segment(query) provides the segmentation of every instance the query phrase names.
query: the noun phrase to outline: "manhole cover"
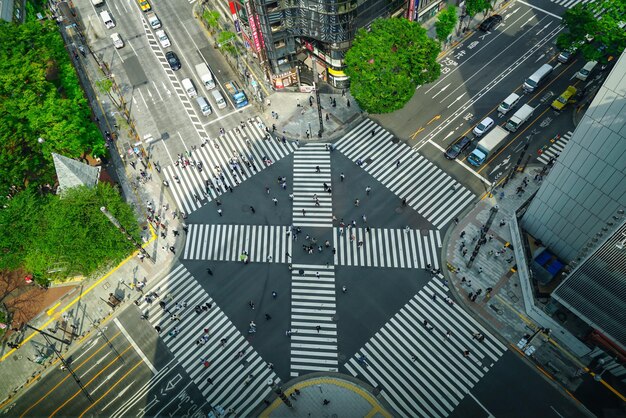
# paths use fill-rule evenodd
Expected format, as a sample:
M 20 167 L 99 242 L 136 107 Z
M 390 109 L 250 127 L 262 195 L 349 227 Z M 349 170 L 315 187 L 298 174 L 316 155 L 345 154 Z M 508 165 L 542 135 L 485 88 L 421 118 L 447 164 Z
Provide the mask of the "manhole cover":
M 399 138 L 395 137 L 394 136 L 391 140 L 392 143 L 397 144 L 400 140 Z
M 372 158 L 368 158 L 364 161 L 366 164 L 370 164 L 373 160 Z

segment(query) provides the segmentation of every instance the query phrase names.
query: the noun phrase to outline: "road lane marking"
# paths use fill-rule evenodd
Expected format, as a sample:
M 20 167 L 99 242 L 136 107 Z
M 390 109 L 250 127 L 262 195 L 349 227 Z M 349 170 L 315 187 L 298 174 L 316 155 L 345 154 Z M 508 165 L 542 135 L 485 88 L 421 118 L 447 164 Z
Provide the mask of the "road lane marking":
M 152 364 L 148 359 L 143 352 L 131 337 L 130 335 L 117 318 L 113 320 L 120 330 L 131 344 L 140 357 L 153 372 L 155 375 L 158 371 Z
M 556 18 L 560 20 L 562 20 L 562 17 L 550 12 L 546 11 L 546 10 L 533 5 L 521 0 L 518 0 L 517 3 L 520 3 L 525 5 L 533 9 L 538 10 L 546 14 Z

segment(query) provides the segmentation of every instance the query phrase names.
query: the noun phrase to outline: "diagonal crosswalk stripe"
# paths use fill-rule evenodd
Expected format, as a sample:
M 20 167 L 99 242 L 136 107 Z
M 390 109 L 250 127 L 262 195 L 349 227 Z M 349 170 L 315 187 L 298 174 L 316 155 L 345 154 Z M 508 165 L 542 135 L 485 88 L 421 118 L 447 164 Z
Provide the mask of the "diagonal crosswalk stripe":
M 366 119 L 338 142 L 335 148 L 354 161 L 401 199 L 407 199 L 407 204 L 440 230 L 458 215 L 462 210 L 474 200 L 475 195 L 446 173 L 407 145 L 399 141 L 373 121 Z
M 215 303 L 198 282 L 182 265 L 178 265 L 171 272 L 156 283 L 146 297 L 136 303 L 151 325 L 160 327 L 160 337 L 202 393 L 208 403 L 214 406 L 218 405 L 227 410 L 232 408 L 243 416 L 249 416 L 258 405 L 271 391 L 267 384 L 268 378 L 278 382 L 278 377 Z M 195 311 L 200 305 L 211 304 L 210 308 Z M 204 363 L 205 360 L 209 362 L 208 368 Z
M 381 389 L 381 394 L 401 417 L 447 417 L 465 396 L 493 366 L 506 350 L 505 346 L 492 335 L 468 313 L 449 299 L 441 286 L 432 280 L 377 332 L 344 366 L 354 377 L 359 376 L 373 386 Z M 482 342 L 472 336 L 477 333 L 484 335 Z M 463 355 L 467 349 L 470 356 Z M 422 324 L 424 320 L 428 321 L 427 325 Z
M 229 187 L 234 188 L 255 174 L 288 155 L 296 149 L 296 145 L 289 142 L 282 142 L 278 139 L 268 139 L 266 127 L 257 116 L 243 125 L 220 136 L 194 149 L 188 151 L 181 162 L 163 168 L 164 179 L 169 183 L 169 188 L 179 209 L 186 213 L 191 213 L 203 205 L 227 191 Z

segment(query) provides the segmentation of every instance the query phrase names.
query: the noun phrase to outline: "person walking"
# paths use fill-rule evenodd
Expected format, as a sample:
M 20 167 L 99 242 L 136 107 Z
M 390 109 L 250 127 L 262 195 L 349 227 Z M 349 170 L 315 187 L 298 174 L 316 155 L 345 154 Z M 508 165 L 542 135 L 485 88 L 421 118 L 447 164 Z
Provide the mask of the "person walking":
M 343 182 L 345 178 L 345 176 L 343 172 L 340 174 L 340 181 Z
M 250 211 L 253 213 L 251 214 L 255 214 L 255 208 L 252 206 L 250 206 Z
M 365 188 L 366 194 L 367 195 L 369 196 L 371 191 L 371 187 L 369 186 L 368 186 Z
M 342 287 L 342 293 L 346 293 L 347 292 L 347 288 L 344 284 Z
M 273 197 L 272 200 L 273 201 L 275 206 L 277 206 L 278 202 L 277 198 L 275 197 Z
M 273 298 L 276 299 L 277 297 L 277 293 L 276 291 L 272 291 L 272 293 L 271 293 Z
M 217 212 L 220 217 L 224 215 L 222 215 L 222 210 L 223 209 L 219 208 L 218 207 Z

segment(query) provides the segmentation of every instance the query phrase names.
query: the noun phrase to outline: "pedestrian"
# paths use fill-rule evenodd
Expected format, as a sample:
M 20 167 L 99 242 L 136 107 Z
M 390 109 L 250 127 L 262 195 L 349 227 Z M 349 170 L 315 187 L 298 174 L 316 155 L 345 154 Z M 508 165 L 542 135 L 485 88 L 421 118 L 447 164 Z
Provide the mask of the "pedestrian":
M 432 300 L 435 301 L 436 301 L 437 297 L 436 298 L 436 293 L 433 293 L 432 296 Z
M 504 226 L 506 223 L 507 222 L 503 219 L 502 219 L 499 224 L 500 227 Z
M 469 358 L 470 352 L 469 350 L 468 350 L 464 350 L 463 355 L 463 356 L 467 358 L 468 356 Z
M 345 176 L 343 172 L 340 174 L 340 181 L 343 182 L 345 178 Z
M 264 315 L 266 320 L 270 320 L 272 319 L 271 315 L 268 314 L 268 313 L 264 313 L 266 314 Z
M 460 234 L 460 238 L 463 238 L 466 234 L 467 233 L 463 230 Z
M 321 170 L 319 165 L 317 165 L 315 169 L 316 171 L 316 173 L 321 173 Z
M 273 200 L 271 201 L 273 201 L 275 206 L 277 206 L 278 202 L 277 198 L 275 197 L 271 199 Z
M 358 207 L 360 202 L 359 199 L 355 199 L 354 204 L 355 207 Z
M 302 215 L 305 216 L 306 214 L 306 213 L 305 209 L 302 209 Z
M 483 268 L 482 267 L 478 267 L 478 272 L 479 274 L 483 272 Z
M 342 287 L 342 293 L 346 293 L 347 292 L 347 288 L 344 284 Z
M 371 187 L 369 186 L 368 186 L 365 188 L 366 194 L 367 195 L 369 196 L 371 191 Z
M 224 215 L 222 215 L 222 210 L 223 209 L 219 208 L 218 207 L 217 212 L 220 217 Z
M 248 303 L 249 307 L 253 310 L 254 310 L 255 306 L 254 302 L 251 299 Z
M 318 278 L 320 278 L 320 273 L 318 272 L 316 272 L 316 278 L 320 279 Z
M 350 108 L 351 104 L 350 100 L 348 98 L 347 103 L 347 107 Z
M 209 377 L 208 376 L 206 380 L 207 382 L 207 383 L 211 385 L 213 384 L 213 380 Z
M 327 399 L 324 399 L 323 401 L 323 405 L 327 405 L 331 402 Z
M 250 206 L 250 211 L 253 213 L 251 214 L 255 214 L 255 210 L 253 206 Z

